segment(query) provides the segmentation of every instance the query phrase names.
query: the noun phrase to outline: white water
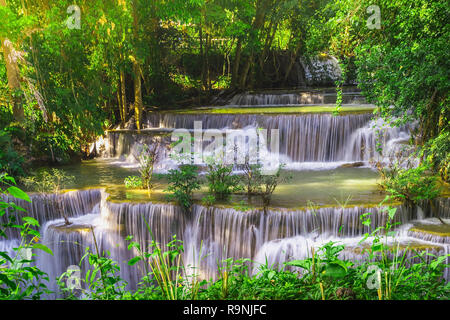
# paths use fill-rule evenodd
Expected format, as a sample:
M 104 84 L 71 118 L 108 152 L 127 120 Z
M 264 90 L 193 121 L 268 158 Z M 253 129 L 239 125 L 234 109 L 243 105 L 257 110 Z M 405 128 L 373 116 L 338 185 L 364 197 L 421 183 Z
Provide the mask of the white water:
M 64 219 L 56 217 L 43 223 L 41 230 L 42 240 L 54 253 L 53 257 L 43 252 L 38 252 L 37 265 L 47 272 L 52 280 L 58 277 L 72 265 L 78 265 L 87 247 L 96 253 L 91 228 L 93 228 L 100 252 L 109 251 L 112 259 L 118 262 L 121 267 L 121 275 L 129 284 L 129 288 L 135 288 L 142 274 L 142 264 L 130 268 L 126 262 L 137 253 L 126 249 L 128 244 L 124 239 L 128 235 L 133 235 L 135 241 L 139 242 L 143 249 L 147 250 L 152 239 L 165 246 L 176 233 L 178 239 L 183 240 L 185 249 L 184 260 L 186 266 L 191 266 L 190 273 L 194 272 L 207 279 L 216 277 L 218 263 L 227 258 L 248 258 L 257 262 L 253 266 L 255 272 L 258 265 L 267 262 L 280 265 L 290 259 L 300 259 L 306 257 L 311 251 L 311 247 L 317 247 L 331 240 L 345 243 L 352 247 L 356 245 L 362 234 L 370 231 L 368 227 L 361 224 L 360 217 L 367 212 L 373 212 L 371 229 L 384 224 L 387 215 L 376 208 L 353 207 L 344 209 L 334 208 L 320 208 L 316 210 L 302 210 L 270 209 L 265 213 L 259 209 L 243 213 L 232 208 L 205 207 L 194 204 L 192 217 L 187 217 L 178 207 L 170 204 L 136 203 L 114 203 L 106 200 L 107 194 L 103 193 L 101 198 L 86 212 L 78 212 L 70 220 L 73 225 L 63 226 Z M 432 245 L 429 252 L 440 255 L 448 251 L 449 244 L 429 239 L 421 239 L 408 234 L 408 229 L 417 217 L 417 212 L 400 207 L 397 212 L 395 221 L 400 222 L 402 226 L 395 241 L 404 244 L 412 242 Z M 442 199 L 436 202 L 442 217 L 450 218 L 450 199 Z M 428 206 L 423 205 L 423 213 L 424 223 L 435 223 L 434 219 L 429 219 L 430 213 Z M 79 196 L 74 198 L 83 203 L 87 203 L 90 195 L 85 191 L 79 191 Z M 359 260 L 362 256 L 347 250 L 345 257 L 352 260 Z M 84 261 L 81 265 L 83 275 L 90 268 Z M 11 248 L 13 244 L 2 241 L 0 248 Z M 39 218 L 39 214 L 31 207 L 30 214 Z M 57 288 L 53 280 L 50 287 Z
M 403 144 L 409 140 L 409 127 L 391 127 L 380 119 L 371 120 L 371 114 L 363 114 L 336 116 L 329 114 L 281 115 L 257 115 L 253 114 L 233 115 L 190 114 L 184 115 L 167 113 L 159 117 L 159 128 L 185 128 L 193 131 L 195 121 L 201 121 L 203 129 L 220 129 L 224 132 L 228 129 L 256 130 L 256 128 L 267 128 L 269 135 L 272 129 L 279 129 L 279 147 L 280 157 L 289 170 L 327 170 L 336 168 L 344 164 L 359 162 L 363 162 L 363 166 L 368 167 L 370 161 L 379 161 L 386 162 L 402 149 L 409 149 Z M 104 148 L 103 157 L 116 157 L 116 164 L 126 167 L 138 167 L 138 157 L 142 144 L 151 144 L 156 137 L 150 133 L 138 134 L 131 132 L 110 132 L 104 142 Z M 158 161 L 155 168 L 157 172 L 163 172 L 175 167 L 176 163 L 169 158 L 170 136 L 157 138 L 161 142 L 158 151 Z M 156 115 L 151 115 L 151 120 L 154 124 Z M 381 153 L 377 150 L 380 146 L 383 149 Z M 377 145 L 378 139 L 381 146 Z

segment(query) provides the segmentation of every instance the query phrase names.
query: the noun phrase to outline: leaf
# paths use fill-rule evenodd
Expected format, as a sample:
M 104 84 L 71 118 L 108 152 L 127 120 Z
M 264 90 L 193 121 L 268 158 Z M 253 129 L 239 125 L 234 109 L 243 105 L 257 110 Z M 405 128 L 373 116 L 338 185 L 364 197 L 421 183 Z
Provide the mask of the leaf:
M 0 252 L 0 256 L 4 258 L 6 260 L 12 263 L 14 261 L 5 253 L 7 252 Z
M 1 281 L 8 285 L 8 287 L 9 287 L 13 290 L 17 289 L 16 288 L 16 284 L 12 281 L 5 275 L 0 273 L 0 281 Z
M 27 217 L 23 217 L 22 220 L 29 224 L 33 226 L 35 226 L 39 227 L 39 222 L 34 218 L 26 216 Z
M 128 265 L 133 266 L 131 265 L 135 265 L 139 260 L 140 262 L 141 258 L 140 256 L 137 256 L 133 258 L 128 261 Z
M 311 262 L 310 260 L 295 260 L 285 263 L 286 265 L 291 266 L 302 268 L 308 270 L 310 270 Z
M 268 279 L 271 280 L 275 277 L 276 273 L 274 270 L 270 270 L 272 271 L 269 271 L 268 275 Z
M 326 265 L 325 270 L 325 275 L 331 277 L 336 278 L 340 278 L 344 277 L 347 273 L 346 268 L 345 269 L 342 265 L 335 263 L 330 263 Z
M 31 202 L 31 200 L 27 194 L 25 192 L 18 188 L 14 186 L 12 186 L 8 188 L 7 191 L 9 194 L 16 198 L 24 200 L 28 202 Z
M 53 255 L 53 254 L 52 250 L 48 248 L 48 247 L 44 245 L 39 243 L 35 243 L 33 246 L 34 249 L 38 249 L 43 251 L 51 255 Z
M 25 209 L 21 207 L 16 205 L 15 203 L 11 202 L 9 203 L 9 207 L 10 207 L 18 211 L 21 211 L 26 212 L 26 209 Z

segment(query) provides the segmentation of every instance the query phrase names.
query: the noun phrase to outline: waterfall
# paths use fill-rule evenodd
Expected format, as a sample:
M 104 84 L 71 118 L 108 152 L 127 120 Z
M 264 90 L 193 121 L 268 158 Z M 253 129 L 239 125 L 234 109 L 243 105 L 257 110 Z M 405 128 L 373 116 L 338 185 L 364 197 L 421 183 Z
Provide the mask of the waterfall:
M 350 162 L 367 161 L 380 158 L 377 137 L 384 148 L 383 157 L 391 156 L 409 137 L 409 127 L 391 128 L 380 120 L 372 120 L 372 114 L 355 114 L 336 116 L 324 113 L 312 114 L 273 115 L 265 114 L 195 114 L 162 113 L 159 117 L 159 128 L 166 130 L 177 128 L 194 129 L 194 121 L 202 121 L 202 130 L 209 129 L 224 129 L 265 128 L 269 132 L 273 129 L 279 129 L 279 152 L 290 169 L 317 168 L 330 168 L 330 163 L 336 163 L 335 167 Z M 171 142 L 169 133 L 163 135 L 156 131 L 144 131 L 140 135 L 133 131 L 109 131 L 103 157 L 117 157 L 126 166 L 136 165 L 142 144 L 151 144 L 159 140 L 159 146 L 157 152 L 159 160 L 156 165 L 155 170 L 166 170 L 176 166 L 168 156 Z
M 336 80 L 341 79 L 342 75 L 342 71 L 336 58 L 332 56 L 324 55 L 308 57 L 300 57 L 299 59 L 302 66 L 305 71 L 305 75 L 306 81 L 308 85 L 329 84 L 334 84 Z
M 169 203 L 115 203 L 107 200 L 108 194 L 100 190 L 89 190 L 69 193 L 57 196 L 67 201 L 72 200 L 72 209 L 71 225 L 66 226 L 60 216 L 55 214 L 52 219 L 45 218 L 49 211 L 35 212 L 34 216 L 44 222 L 40 230 L 42 237 L 41 241 L 53 251 L 54 257 L 42 251 L 37 252 L 37 265 L 49 274 L 51 281 L 49 287 L 56 290 L 55 278 L 60 276 L 69 266 L 78 265 L 87 246 L 95 253 L 92 231 L 93 229 L 100 252 L 110 251 L 110 257 L 121 266 L 120 276 L 128 283 L 128 289 L 135 289 L 144 272 L 143 262 L 131 267 L 127 265 L 127 261 L 137 254 L 136 249 L 128 250 L 128 242 L 124 239 L 130 234 L 145 252 L 150 249 L 151 240 L 156 240 L 164 250 L 166 245 L 175 236 L 184 243 L 184 262 L 190 272 L 195 269 L 202 279 L 216 279 L 218 264 L 229 258 L 238 259 L 247 258 L 256 261 L 253 268 L 267 260 L 271 264 L 279 264 L 294 257 L 299 259 L 306 256 L 312 246 L 317 246 L 331 239 L 348 243 L 350 247 L 359 241 L 362 235 L 385 223 L 387 216 L 383 209 L 358 207 L 338 208 L 326 207 L 314 209 L 302 209 L 292 210 L 280 208 L 274 208 L 266 210 L 255 209 L 244 212 L 231 208 L 194 205 L 190 216 L 186 216 L 179 207 Z M 418 218 L 418 211 L 399 205 L 394 221 L 404 226 Z M 402 241 L 410 239 L 432 244 L 430 251 L 440 255 L 448 249 L 445 243 L 413 238 L 405 232 L 401 233 Z M 440 209 L 442 218 L 450 218 L 450 199 L 437 199 L 434 205 Z M 15 238 L 0 242 L 0 249 L 11 253 L 12 246 L 19 244 Z M 361 215 L 371 212 L 371 226 L 362 225 Z M 430 207 L 423 204 L 423 218 L 427 219 L 431 217 Z M 85 260 L 81 265 L 82 275 L 90 268 Z M 73 211 L 77 208 L 85 211 Z M 357 254 L 352 257 L 357 260 Z
M 235 95 L 229 102 L 228 107 L 258 107 L 265 108 L 263 107 L 292 106 L 317 105 L 324 104 L 335 104 L 337 98 L 336 91 L 332 92 L 327 92 L 323 89 L 322 91 L 281 93 L 280 92 L 264 93 L 250 93 L 248 92 Z M 343 92 L 342 97 L 342 104 L 365 104 L 366 102 L 363 96 L 362 96 L 357 92 Z
M 409 133 L 410 129 L 410 126 L 395 127 L 389 125 L 380 118 L 370 121 L 364 126 L 359 128 L 352 133 L 347 144 L 347 147 L 343 149 L 343 154 L 340 156 L 345 160 L 352 160 L 356 158 L 365 161 L 372 159 L 381 160 L 387 162 L 387 158 L 396 158 L 396 153 L 403 152 L 409 153 L 411 148 L 403 143 L 407 143 L 410 137 Z M 382 153 L 377 151 L 378 148 L 382 148 Z M 380 145 L 377 147 L 377 140 L 379 140 Z
M 256 254 L 253 267 L 253 274 L 257 274 L 261 265 L 266 265 L 272 268 L 294 270 L 302 272 L 300 268 L 284 266 L 286 262 L 294 260 L 301 260 L 311 258 L 313 249 L 315 253 L 321 254 L 318 250 L 322 246 L 331 241 L 337 245 L 345 245 L 344 250 L 340 252 L 339 258 L 351 261 L 357 264 L 370 259 L 367 251 L 362 251 L 363 248 L 370 248 L 371 237 L 361 243 L 361 238 L 344 238 L 328 237 L 321 235 L 310 235 L 308 236 L 298 236 L 270 241 L 265 243 Z M 432 259 L 432 255 L 437 256 L 447 255 L 450 249 L 450 245 L 438 244 L 433 242 L 425 241 L 416 242 L 416 239 L 403 236 L 396 236 L 387 240 L 387 244 L 398 251 L 395 253 L 388 250 L 386 254 L 389 259 L 399 258 L 405 256 L 405 266 L 411 266 L 412 264 L 422 262 L 422 259 L 429 263 Z M 422 246 L 421 250 L 426 252 L 422 258 L 417 257 L 417 252 L 408 248 L 415 245 Z M 444 270 L 443 278 L 449 281 L 449 267 Z M 447 264 L 450 259 L 447 258 Z
M 31 203 L 24 200 L 13 198 L 15 197 L 4 195 L 0 195 L 1 201 L 12 202 L 26 210 L 26 215 L 35 218 L 42 226 L 45 222 L 63 218 L 64 214 L 67 218 L 79 216 L 91 212 L 94 207 L 101 199 L 101 191 L 96 189 L 91 190 L 71 191 L 59 195 L 57 194 L 30 194 Z M 25 213 L 19 211 L 15 211 L 11 208 L 7 208 L 4 216 L 0 217 L 0 223 L 4 223 L 7 222 L 8 217 L 13 216 L 19 221 L 20 221 L 19 217 Z M 7 236 L 10 238 L 19 237 L 19 231 L 16 229 L 7 229 Z

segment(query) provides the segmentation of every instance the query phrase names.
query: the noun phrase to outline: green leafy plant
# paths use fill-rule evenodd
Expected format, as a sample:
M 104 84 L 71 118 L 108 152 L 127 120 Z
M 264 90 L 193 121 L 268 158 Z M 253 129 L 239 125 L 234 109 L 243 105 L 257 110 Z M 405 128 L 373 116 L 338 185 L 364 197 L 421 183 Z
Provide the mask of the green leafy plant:
M 66 188 L 69 185 L 74 182 L 75 177 L 67 174 L 64 170 L 54 168 L 50 169 L 44 169 L 39 170 L 30 176 L 26 177 L 21 180 L 24 185 L 29 189 L 41 193 L 60 193 L 62 189 Z
M 6 223 L 5 221 L 0 223 L 0 237 L 5 238 L 7 237 L 6 229 L 13 228 L 20 230 L 20 242 L 18 246 L 12 249 L 16 252 L 16 256 L 11 256 L 6 252 L 0 250 L 0 300 L 13 300 L 40 299 L 43 294 L 51 293 L 44 282 L 49 280 L 47 274 L 35 266 L 31 265 L 34 261 L 33 257 L 35 254 L 32 250 L 40 250 L 49 254 L 53 255 L 52 251 L 47 247 L 39 242 L 40 236 L 37 230 L 40 226 L 38 221 L 31 217 L 25 216 L 21 217 L 22 224 L 18 223 L 13 215 L 9 215 Z M 5 173 L 0 173 L 0 186 L 6 186 L 6 189 L 0 188 L 1 194 L 8 194 L 16 198 L 29 202 L 31 201 L 28 195 L 20 189 L 15 186 L 16 183 L 14 178 Z M 5 215 L 7 209 L 20 212 L 24 214 L 25 210 L 12 202 L 6 203 L 0 199 L 0 221 Z
M 175 200 L 182 207 L 185 212 L 189 212 L 191 207 L 193 203 L 193 199 L 194 191 L 200 189 L 200 182 L 198 176 L 198 170 L 197 166 L 189 164 L 182 164 L 176 169 L 172 169 L 168 171 L 167 177 L 169 185 L 165 191 L 172 193 L 166 196 L 169 201 Z
M 149 190 L 153 189 L 152 179 L 153 175 L 154 165 L 157 160 L 157 151 L 160 143 L 154 143 L 151 148 L 148 145 L 144 144 L 141 151 L 139 158 L 140 167 L 139 171 L 141 176 L 142 186 Z
M 248 163 L 244 164 L 243 169 L 244 173 L 242 177 L 242 181 L 245 187 L 248 196 L 258 194 L 261 192 L 261 187 L 262 177 L 261 170 L 262 166 L 259 164 L 251 164 Z
M 206 178 L 208 183 L 209 193 L 214 196 L 218 200 L 228 200 L 233 192 L 241 190 L 241 187 L 239 183 L 239 176 L 232 174 L 233 166 L 224 164 L 220 161 L 212 159 L 207 159 L 207 169 Z
M 206 206 L 212 206 L 216 201 L 216 197 L 215 199 L 214 195 L 206 195 L 206 196 L 202 198 L 202 204 Z
M 145 270 L 145 274 L 140 284 L 139 295 L 142 297 L 154 296 L 154 288 L 161 294 L 163 298 L 168 300 L 191 299 L 197 299 L 200 287 L 206 283 L 198 280 L 198 275 L 195 271 L 190 276 L 184 263 L 183 258 L 184 249 L 183 242 L 177 239 L 175 234 L 171 241 L 166 244 L 166 250 L 163 250 L 159 243 L 153 239 L 147 251 L 138 242 L 132 241 L 133 237 L 128 235 L 127 240 L 131 242 L 128 246 L 128 250 L 135 249 L 138 255 L 128 261 L 129 266 L 135 265 L 142 260 Z M 156 282 L 156 286 L 152 285 Z
M 8 130 L 5 128 L 0 130 L 0 168 L 8 173 L 16 176 L 20 175 L 24 175 L 23 166 L 24 160 L 23 156 L 18 153 L 14 148 L 12 140 L 12 134 L 15 131 Z
M 109 252 L 100 252 L 95 235 L 94 229 L 91 226 L 91 231 L 93 238 L 95 249 L 95 254 L 90 248 L 86 248 L 85 253 L 80 262 L 81 263 L 85 259 L 87 259 L 92 269 L 87 270 L 85 280 L 87 287 L 86 293 L 89 298 L 97 300 L 112 300 L 121 299 L 125 293 L 124 287 L 125 288 L 127 284 L 119 275 L 120 267 L 116 262 L 109 258 L 110 254 Z
M 274 175 L 261 175 L 262 185 L 260 193 L 263 203 L 264 209 L 270 205 L 273 193 L 279 184 L 284 183 L 292 179 L 292 175 L 284 174 L 282 172 L 283 165 L 280 165 Z
M 22 179 L 23 184 L 29 189 L 35 191 L 39 192 L 46 201 L 50 202 L 50 194 L 48 193 L 60 194 L 62 190 L 74 181 L 75 177 L 67 174 L 64 170 L 61 170 L 54 168 L 50 170 L 46 169 L 42 169 L 30 176 Z M 55 204 L 57 208 L 62 214 L 65 221 L 66 225 L 70 225 L 71 223 L 65 213 L 62 198 L 58 196 Z
M 124 181 L 125 187 L 128 189 L 133 189 L 142 188 L 143 184 L 141 177 L 135 176 L 129 176 L 124 179 Z

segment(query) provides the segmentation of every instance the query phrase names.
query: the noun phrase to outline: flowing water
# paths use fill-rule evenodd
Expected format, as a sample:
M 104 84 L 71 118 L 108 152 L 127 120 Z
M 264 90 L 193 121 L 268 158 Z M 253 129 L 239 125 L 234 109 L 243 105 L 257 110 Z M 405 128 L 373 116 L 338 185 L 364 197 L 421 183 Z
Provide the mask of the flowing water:
M 361 249 L 368 245 L 358 243 L 364 233 L 384 224 L 387 216 L 383 209 L 376 205 L 385 197 L 377 188 L 378 175 L 369 165 L 371 160 L 387 160 L 404 147 L 409 138 L 409 127 L 392 128 L 379 119 L 374 119 L 371 113 L 350 113 L 334 116 L 329 113 L 299 113 L 283 114 L 258 112 L 241 114 L 206 114 L 196 110 L 192 113 L 164 112 L 147 114 L 144 119 L 145 129 L 138 133 L 134 129 L 112 130 L 94 146 L 104 159 L 64 167 L 66 171 L 76 177 L 74 184 L 69 187 L 75 190 L 56 195 L 31 194 L 32 202 L 15 201 L 27 210 L 27 214 L 37 219 L 41 225 L 42 242 L 52 249 L 54 257 L 39 251 L 36 264 L 50 274 L 52 288 L 56 288 L 55 279 L 71 266 L 78 265 L 87 247 L 95 250 L 94 235 L 100 252 L 109 251 L 112 259 L 121 265 L 121 276 L 128 282 L 129 288 L 134 289 L 143 273 L 144 265 L 128 266 L 127 261 L 136 254 L 135 249 L 128 251 L 126 237 L 130 235 L 146 250 L 153 239 L 163 246 L 173 239 L 174 234 L 185 243 L 184 263 L 205 279 L 216 279 L 218 266 L 226 258 L 249 258 L 255 274 L 260 263 L 281 268 L 286 261 L 308 257 L 312 249 L 331 240 L 346 244 L 347 248 L 342 253 L 343 257 L 356 261 L 366 258 Z M 169 158 L 170 132 L 177 128 L 194 129 L 194 121 L 202 121 L 202 129 L 223 129 L 262 128 L 279 130 L 281 158 L 294 179 L 277 187 L 270 208 L 262 211 L 260 199 L 249 199 L 243 195 L 234 195 L 230 202 L 208 207 L 200 205 L 200 199 L 208 191 L 204 188 L 197 193 L 191 215 L 186 215 L 178 206 L 164 201 L 164 191 L 168 183 L 162 178 L 157 178 L 155 192 L 125 190 L 123 180 L 126 176 L 137 175 L 138 156 L 142 145 L 158 143 L 158 160 L 156 171 L 164 172 L 175 165 Z M 395 220 L 400 223 L 396 237 L 390 240 L 393 246 L 398 245 L 410 258 L 415 254 L 407 245 L 439 255 L 448 253 L 450 244 L 448 230 L 440 230 L 427 203 L 423 203 L 419 209 L 398 206 Z M 262 108 L 307 103 L 309 98 L 315 103 L 326 103 L 327 95 L 277 94 L 241 94 L 233 98 L 231 104 L 249 106 L 255 104 Z M 450 198 L 439 198 L 434 204 L 442 218 L 450 219 Z M 19 234 L 10 231 L 8 241 L 0 241 L 0 251 L 13 252 L 12 248 L 18 244 Z M 371 228 L 362 224 L 361 216 L 368 212 L 372 214 Z M 79 266 L 84 277 L 89 267 L 84 260 Z M 360 101 L 350 91 L 347 102 Z M 67 227 L 64 223 L 64 215 L 73 223 Z M 378 141 L 384 149 L 380 153 Z M 444 276 L 449 280 L 448 268 Z M 9 211 L 8 215 L 19 214 Z M 14 200 L 3 196 L 8 201 Z

